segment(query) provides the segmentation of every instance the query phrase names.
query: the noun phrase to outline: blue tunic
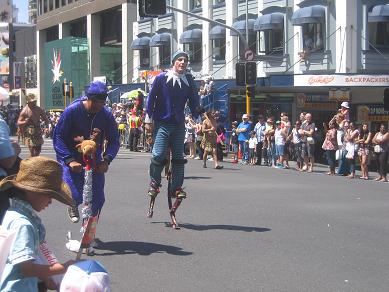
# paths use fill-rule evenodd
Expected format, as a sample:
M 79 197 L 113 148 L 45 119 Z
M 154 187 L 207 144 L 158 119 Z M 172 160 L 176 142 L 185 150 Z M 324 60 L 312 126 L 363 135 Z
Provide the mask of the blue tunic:
M 110 161 L 115 158 L 120 146 L 118 128 L 112 113 L 105 107 L 99 112 L 95 114 L 91 114 L 87 112 L 82 102 L 87 98 L 84 96 L 74 102 L 65 109 L 54 131 L 53 140 L 54 148 L 56 152 L 57 160 L 62 164 L 64 173 L 64 181 L 69 184 L 71 189 L 73 198 L 78 205 L 82 204 L 82 194 L 84 182 L 84 171 L 80 173 L 71 172 L 68 163 L 73 160 L 83 164 L 82 155 L 76 148 L 76 145 L 80 143 L 73 139 L 80 136 L 89 139 L 93 129 L 98 128 L 101 132 L 97 142 L 98 146 L 96 159 L 98 163 L 103 160 L 103 156 L 109 156 Z M 104 190 L 104 183 L 105 179 L 104 174 L 98 173 L 93 173 L 93 190 L 92 211 L 94 217 L 100 211 L 105 201 Z M 105 152 L 102 153 L 103 149 L 104 139 L 108 141 Z
M 178 83 L 173 84 L 173 80 L 170 80 L 167 84 L 167 79 L 166 72 L 161 72 L 155 79 L 151 90 L 147 99 L 146 108 L 148 115 L 156 121 L 161 121 L 177 123 L 178 124 L 184 122 L 185 118 L 184 112 L 185 104 L 188 102 L 192 115 L 197 118 L 198 114 L 197 109 L 199 106 L 199 97 L 191 74 L 185 74 L 189 84 L 189 87 L 183 82 L 181 82 L 181 88 Z

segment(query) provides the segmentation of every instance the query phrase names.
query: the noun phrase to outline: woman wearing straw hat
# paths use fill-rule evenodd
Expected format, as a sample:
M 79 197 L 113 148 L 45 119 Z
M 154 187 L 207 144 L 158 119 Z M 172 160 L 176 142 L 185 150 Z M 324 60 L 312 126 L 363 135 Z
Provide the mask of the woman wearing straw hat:
M 9 176 L 3 179 L 0 183 L 0 191 L 4 191 L 12 197 L 11 202 L 11 206 L 6 213 L 1 226 L 8 230 L 16 233 L 1 279 L 0 286 L 0 291 L 38 291 L 38 283 L 41 279 L 45 279 L 44 283 L 48 289 L 57 289 L 56 285 L 50 276 L 65 273 L 69 265 L 75 262 L 71 260 L 63 264 L 59 263 L 53 254 L 49 252 L 45 238 L 46 233 L 45 228 L 41 220 L 36 213 L 41 211 L 50 205 L 53 198 L 64 204 L 69 205 L 73 204 L 69 187 L 62 179 L 62 168 L 60 164 L 54 160 L 46 157 L 39 156 L 26 159 L 21 162 L 19 173 L 15 175 Z M 45 260 L 49 264 L 42 264 Z

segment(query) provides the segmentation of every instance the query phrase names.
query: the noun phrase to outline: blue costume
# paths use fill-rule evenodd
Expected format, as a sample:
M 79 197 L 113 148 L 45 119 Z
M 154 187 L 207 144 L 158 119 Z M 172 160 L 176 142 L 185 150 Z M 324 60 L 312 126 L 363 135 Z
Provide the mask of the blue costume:
M 76 146 L 80 142 L 75 140 L 79 137 L 90 138 L 95 127 L 101 131 L 96 141 L 98 147 L 96 155 L 96 164 L 104 160 L 112 161 L 116 156 L 120 146 L 118 128 L 112 113 L 105 107 L 100 111 L 95 114 L 88 113 L 83 104 L 87 97 L 83 96 L 75 101 L 65 109 L 55 129 L 53 137 L 53 142 L 56 153 L 57 159 L 63 166 L 64 180 L 70 187 L 74 201 L 79 205 L 83 202 L 84 171 L 77 173 L 70 171 L 69 162 L 76 161 L 83 164 L 82 153 L 77 151 Z M 93 184 L 92 216 L 96 216 L 102 209 L 105 199 L 104 191 L 105 177 L 104 173 L 93 173 Z M 102 153 L 103 149 L 104 139 L 108 141 L 105 152 Z
M 187 73 L 179 74 L 171 70 L 159 74 L 155 79 L 151 90 L 148 96 L 146 106 L 147 113 L 153 120 L 154 124 L 153 137 L 154 143 L 150 168 L 151 187 L 157 191 L 148 194 L 153 197 L 157 195 L 161 180 L 161 173 L 167 161 L 168 148 L 171 150 L 172 174 L 172 181 L 171 188 L 172 192 L 181 191 L 184 178 L 184 165 L 186 161 L 184 157 L 185 121 L 184 109 L 187 101 L 194 118 L 198 118 L 199 102 L 199 98 L 195 84 L 192 75 Z M 187 55 L 182 52 L 181 55 Z M 173 64 L 176 57 L 173 58 Z M 185 192 L 181 192 L 185 196 Z

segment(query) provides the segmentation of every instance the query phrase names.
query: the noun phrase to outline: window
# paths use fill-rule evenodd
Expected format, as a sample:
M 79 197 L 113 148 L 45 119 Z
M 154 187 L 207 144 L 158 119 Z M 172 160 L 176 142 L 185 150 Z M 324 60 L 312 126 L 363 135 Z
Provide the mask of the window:
M 186 51 L 188 53 L 189 57 L 189 61 L 192 63 L 200 63 L 202 60 L 202 44 L 200 43 L 192 43 L 188 44 L 184 44 L 184 51 Z
M 48 0 L 49 2 L 49 11 L 52 11 L 54 9 L 53 4 L 54 4 L 53 1 L 55 0 Z
M 66 0 L 61 0 L 61 4 L 63 4 L 60 6 L 65 6 L 67 4 Z
M 159 64 L 162 65 L 170 65 L 170 61 L 171 51 L 170 44 L 168 45 L 164 45 L 159 47 Z
M 59 0 L 55 0 L 55 9 L 58 9 L 59 7 Z
M 47 2 L 49 0 L 43 0 L 43 12 L 46 13 L 47 13 L 48 9 Z
M 140 67 L 143 68 L 149 68 L 150 66 L 150 51 L 148 47 L 147 49 L 145 49 L 139 50 L 140 56 Z
M 213 0 L 213 5 L 215 5 L 224 4 L 225 2 L 225 0 Z
M 189 0 L 189 10 L 193 10 L 199 8 L 201 8 L 201 0 Z
M 271 30 L 266 30 L 264 31 L 265 45 L 265 50 L 266 54 L 283 54 L 284 50 L 284 48 L 283 29 L 275 29 Z
M 369 45 L 370 49 L 373 49 L 372 45 L 373 46 L 377 48 L 380 48 L 389 49 L 389 22 L 369 22 Z
M 317 51 L 321 51 L 324 49 L 323 34 L 323 27 L 322 23 L 314 23 L 310 24 L 305 24 L 302 26 L 303 36 L 303 46 L 304 50 L 308 50 L 311 52 Z
M 225 38 L 221 39 L 214 39 L 213 42 L 212 50 L 213 60 L 216 61 L 225 60 L 226 47 L 226 43 Z
M 254 31 L 249 31 L 249 35 L 248 44 L 249 49 L 253 51 L 255 54 L 257 51 L 257 46 L 256 33 L 252 32 Z M 239 55 L 240 55 L 242 59 L 244 59 L 245 47 L 245 46 L 239 37 Z M 244 36 L 246 36 L 245 33 Z

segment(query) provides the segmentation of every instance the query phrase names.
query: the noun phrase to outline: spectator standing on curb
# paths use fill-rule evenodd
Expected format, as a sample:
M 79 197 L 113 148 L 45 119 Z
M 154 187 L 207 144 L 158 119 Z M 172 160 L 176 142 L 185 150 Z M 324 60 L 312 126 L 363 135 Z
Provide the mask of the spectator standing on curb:
M 266 129 L 265 125 L 265 121 L 263 116 L 261 115 L 259 115 L 259 119 L 257 123 L 254 128 L 254 130 L 256 133 L 257 143 L 256 150 L 256 154 L 257 158 L 256 165 L 261 165 L 262 159 L 263 144 L 265 137 L 265 129 Z
M 248 164 L 248 151 L 248 141 L 250 137 L 250 133 L 251 123 L 249 123 L 249 118 L 247 114 L 243 114 L 242 117 L 242 121 L 238 126 L 237 130 L 235 131 L 238 133 L 238 137 L 239 147 L 242 154 L 242 164 Z
M 357 141 L 358 145 L 359 145 L 358 154 L 361 168 L 362 176 L 359 178 L 367 180 L 369 179 L 368 172 L 368 159 L 370 150 L 369 149 L 371 144 L 372 138 L 372 133 L 369 131 L 368 124 L 363 124 L 361 127 Z
M 233 163 L 238 163 L 238 150 L 239 146 L 237 128 L 238 123 L 237 121 L 233 121 L 232 124 L 231 134 L 229 143 L 233 154 Z
M 338 150 L 337 139 L 337 124 L 333 121 L 332 120 L 329 124 L 329 128 L 326 130 L 326 134 L 325 139 L 323 143 L 322 148 L 325 152 L 330 171 L 326 174 L 329 175 L 335 175 L 335 155 L 337 148 Z M 327 128 L 324 122 L 324 129 L 326 129 Z
M 380 124 L 379 130 L 375 135 L 373 139 L 374 149 L 377 159 L 377 165 L 379 176 L 374 181 L 387 182 L 387 163 L 389 148 L 389 134 L 384 124 Z

